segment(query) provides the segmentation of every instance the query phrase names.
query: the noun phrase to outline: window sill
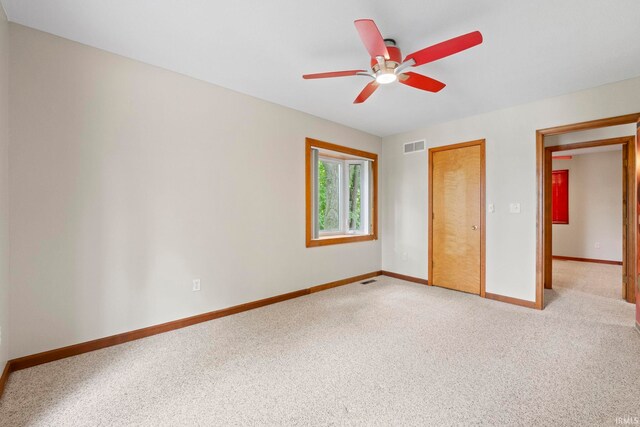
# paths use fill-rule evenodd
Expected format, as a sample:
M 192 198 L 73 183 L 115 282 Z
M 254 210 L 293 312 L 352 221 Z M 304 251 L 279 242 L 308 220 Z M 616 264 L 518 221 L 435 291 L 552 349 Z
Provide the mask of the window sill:
M 350 235 L 335 235 L 319 237 L 318 239 L 308 239 L 306 243 L 306 247 L 311 247 L 324 246 L 338 244 L 359 242 L 375 240 L 378 238 L 374 234 L 362 235 Z

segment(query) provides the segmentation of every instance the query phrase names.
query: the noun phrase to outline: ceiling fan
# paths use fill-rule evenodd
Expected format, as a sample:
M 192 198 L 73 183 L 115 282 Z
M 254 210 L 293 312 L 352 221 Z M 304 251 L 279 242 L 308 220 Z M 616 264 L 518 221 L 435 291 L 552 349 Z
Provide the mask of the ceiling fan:
M 371 57 L 371 71 L 363 70 L 350 70 L 302 75 L 304 79 L 313 79 L 352 76 L 367 76 L 373 79 L 361 92 L 354 101 L 354 104 L 363 103 L 381 85 L 392 83 L 397 81 L 408 86 L 431 92 L 438 92 L 444 88 L 445 84 L 432 78 L 420 74 L 405 70 L 410 67 L 415 67 L 444 58 L 475 46 L 483 42 L 482 34 L 478 31 L 465 34 L 409 54 L 403 61 L 401 52 L 393 39 L 384 39 L 374 21 L 369 19 L 361 19 L 354 22 L 357 30 L 364 45 Z

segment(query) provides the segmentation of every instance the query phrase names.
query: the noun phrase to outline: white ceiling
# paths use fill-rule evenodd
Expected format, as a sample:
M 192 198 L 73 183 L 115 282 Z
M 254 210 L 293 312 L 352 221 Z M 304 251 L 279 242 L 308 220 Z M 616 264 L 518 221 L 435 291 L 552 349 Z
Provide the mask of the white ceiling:
M 184 74 L 382 136 L 479 113 L 587 88 L 640 75 L 640 0 L 547 0 L 525 1 L 491 0 L 406 1 L 342 0 L 305 1 L 299 0 L 135 0 L 1 0 L 11 21 Z M 368 80 L 364 77 L 303 81 L 301 74 L 368 67 L 369 59 L 352 23 L 359 18 L 373 18 L 385 37 L 395 38 L 405 55 L 432 44 L 475 30 L 484 34 L 484 44 L 459 54 L 421 67 L 419 71 L 448 84 L 439 94 L 427 93 L 398 84 L 382 87 L 363 105 L 352 105 L 353 100 Z

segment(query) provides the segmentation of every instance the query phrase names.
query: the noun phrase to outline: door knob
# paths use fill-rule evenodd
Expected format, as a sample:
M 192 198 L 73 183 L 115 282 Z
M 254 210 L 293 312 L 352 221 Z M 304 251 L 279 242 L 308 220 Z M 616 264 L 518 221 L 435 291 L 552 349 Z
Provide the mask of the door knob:
M 474 225 L 470 228 L 475 231 L 476 230 L 479 228 L 475 225 Z

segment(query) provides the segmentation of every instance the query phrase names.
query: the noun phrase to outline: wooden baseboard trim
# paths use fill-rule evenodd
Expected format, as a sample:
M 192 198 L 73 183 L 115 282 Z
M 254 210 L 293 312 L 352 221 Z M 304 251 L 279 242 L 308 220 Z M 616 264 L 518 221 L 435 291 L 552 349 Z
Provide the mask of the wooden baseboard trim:
M 8 380 L 9 375 L 11 371 L 11 365 L 9 361 L 7 361 L 1 376 L 0 377 L 0 397 L 2 396 L 6 383 Z
M 296 291 L 272 297 L 235 306 L 160 324 L 94 340 L 39 353 L 10 360 L 11 372 L 23 369 L 100 349 L 147 337 L 200 323 L 287 300 L 309 294 L 307 289 Z
M 308 288 L 309 293 L 313 293 L 322 291 L 336 287 L 363 280 L 373 277 L 379 276 L 383 274 L 380 270 L 375 272 L 369 273 L 361 275 L 324 284 L 315 286 Z
M 391 272 L 382 270 L 381 274 L 386 276 L 403 280 L 420 284 L 427 285 L 428 285 L 428 280 L 396 273 Z
M 368 278 L 380 275 L 381 271 L 377 271 L 304 289 L 222 309 L 169 322 L 119 334 L 31 355 L 10 360 L 7 364 L 0 385 L 3 386 L 9 373 L 19 370 L 77 355 L 124 343 L 181 328 L 269 305 L 328 289 L 359 281 Z
M 539 309 L 534 301 L 529 301 L 511 297 L 495 294 L 490 293 L 486 292 L 485 294 L 485 298 L 515 305 L 522 306 L 528 308 Z
M 604 260 L 574 257 L 558 256 L 552 256 L 552 259 L 558 260 L 583 262 L 596 263 L 614 265 L 618 265 L 622 266 L 624 262 L 620 261 Z

